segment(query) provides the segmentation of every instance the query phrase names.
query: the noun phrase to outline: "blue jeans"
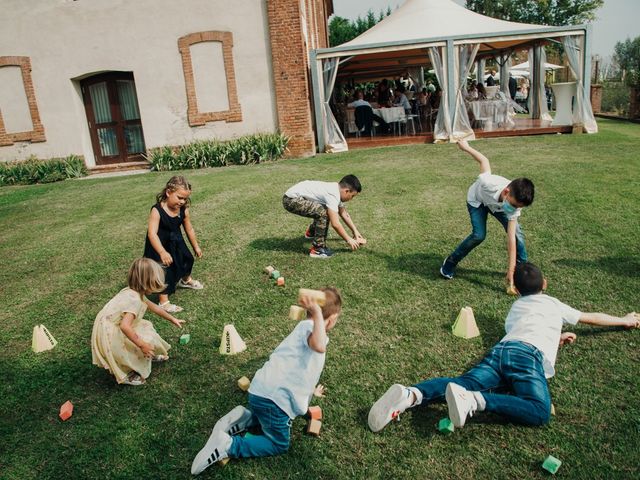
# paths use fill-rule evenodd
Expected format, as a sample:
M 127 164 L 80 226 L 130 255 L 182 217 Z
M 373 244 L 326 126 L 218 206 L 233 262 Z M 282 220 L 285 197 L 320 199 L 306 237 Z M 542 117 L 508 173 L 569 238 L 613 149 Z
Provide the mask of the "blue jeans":
M 253 435 L 247 434 L 244 438 L 238 435 L 232 437 L 233 441 L 228 453 L 229 457 L 235 458 L 246 457 L 260 457 L 281 454 L 288 450 L 290 442 L 290 431 L 292 419 L 271 400 L 255 395 L 249 394 L 249 407 L 253 414 L 253 424 L 260 423 L 263 435 Z
M 478 207 L 474 207 L 467 203 L 467 208 L 469 212 L 472 228 L 472 233 L 460 243 L 460 245 L 449 255 L 448 260 L 456 265 L 464 258 L 477 246 L 484 241 L 486 234 L 486 226 L 487 216 L 489 213 L 497 219 L 507 232 L 508 219 L 504 212 L 492 212 L 488 207 L 481 205 Z M 524 239 L 524 235 L 518 223 L 516 230 L 516 257 L 517 263 L 523 263 L 527 261 L 527 254 Z
M 461 376 L 453 378 L 438 378 L 424 381 L 414 386 L 423 393 L 423 405 L 432 402 L 443 402 L 445 398 L 445 391 L 448 383 L 455 383 L 469 390 L 482 392 L 486 402 L 486 410 L 503 416 L 514 422 L 529 425 L 543 425 L 549 422 L 551 402 L 548 386 L 544 373 L 542 353 L 535 346 L 519 341 L 509 341 L 495 345 L 480 363 Z M 497 391 L 506 391 L 513 394 L 493 393 Z

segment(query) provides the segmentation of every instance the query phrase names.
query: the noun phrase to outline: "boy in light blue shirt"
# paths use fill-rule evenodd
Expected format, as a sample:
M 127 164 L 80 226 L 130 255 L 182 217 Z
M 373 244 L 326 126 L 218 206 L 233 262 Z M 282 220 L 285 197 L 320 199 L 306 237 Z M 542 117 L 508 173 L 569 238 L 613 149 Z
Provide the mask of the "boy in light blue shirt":
M 322 308 L 309 296 L 301 296 L 300 305 L 308 311 L 308 318 L 298 323 L 292 332 L 274 351 L 263 367 L 256 372 L 249 390 L 249 409 L 237 406 L 217 422 L 206 444 L 193 461 L 191 473 L 197 475 L 214 463 L 225 458 L 257 457 L 281 454 L 288 450 L 290 441 L 290 428 L 294 418 L 307 412 L 309 404 L 324 366 L 326 348 L 328 341 L 327 333 L 335 326 L 341 311 L 341 296 L 337 289 L 329 287 L 321 289 L 327 298 Z M 262 434 L 242 437 L 237 434 L 256 424 L 262 428 Z

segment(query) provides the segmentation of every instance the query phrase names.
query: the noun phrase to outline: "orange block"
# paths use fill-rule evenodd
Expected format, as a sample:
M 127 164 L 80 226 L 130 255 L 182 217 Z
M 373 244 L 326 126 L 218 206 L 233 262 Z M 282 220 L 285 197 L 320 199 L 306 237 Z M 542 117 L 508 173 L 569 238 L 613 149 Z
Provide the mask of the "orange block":
M 72 415 L 73 411 L 73 404 L 69 401 L 67 401 L 61 406 L 59 414 L 59 417 L 64 421 L 68 420 Z
M 284 277 L 279 277 L 276 282 L 278 286 L 285 286 L 285 281 Z
M 311 419 L 320 420 L 322 419 L 322 411 L 320 407 L 318 406 L 312 406 L 308 408 L 308 414 Z
M 308 423 L 307 432 L 308 433 L 315 436 L 319 436 L 320 434 L 321 425 L 322 425 L 321 421 L 315 419 L 311 419 Z

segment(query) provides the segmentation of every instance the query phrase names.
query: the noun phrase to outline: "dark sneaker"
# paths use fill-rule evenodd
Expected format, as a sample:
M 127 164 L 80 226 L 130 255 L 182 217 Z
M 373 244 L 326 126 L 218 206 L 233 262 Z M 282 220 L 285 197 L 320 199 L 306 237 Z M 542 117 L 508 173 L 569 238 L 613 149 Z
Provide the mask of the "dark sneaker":
M 445 278 L 450 280 L 453 279 L 455 271 L 456 264 L 455 264 L 449 260 L 449 257 L 447 257 L 440 268 L 440 272 L 441 276 Z
M 312 227 L 314 225 L 312 225 L 308 227 L 305 233 L 305 238 L 307 239 L 311 239 L 315 238 L 315 233 Z
M 319 258 L 328 258 L 332 256 L 334 252 L 329 249 L 330 248 L 324 247 L 312 246 L 310 250 L 309 255 L 310 257 Z

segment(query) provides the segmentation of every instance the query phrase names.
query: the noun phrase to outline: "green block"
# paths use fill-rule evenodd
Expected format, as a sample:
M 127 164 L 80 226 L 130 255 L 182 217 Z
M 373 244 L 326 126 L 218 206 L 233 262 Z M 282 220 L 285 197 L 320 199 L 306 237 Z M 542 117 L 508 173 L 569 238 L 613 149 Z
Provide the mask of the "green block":
M 438 429 L 441 433 L 445 434 L 452 433 L 454 430 L 454 426 L 452 422 L 449 418 L 444 418 L 439 421 L 438 425 Z
M 182 345 L 189 343 L 190 339 L 190 334 L 183 334 L 180 338 L 179 343 Z
M 552 474 L 556 473 L 560 467 L 562 463 L 560 460 L 553 456 L 549 455 L 544 461 L 542 465 L 542 468 L 546 470 Z
M 276 279 L 280 277 L 281 276 L 279 271 L 278 270 L 274 270 L 271 274 L 271 278 L 274 279 Z
M 254 437 L 256 436 L 250 433 L 251 432 L 246 432 L 246 434 L 244 436 L 245 439 L 252 438 L 250 437 Z

